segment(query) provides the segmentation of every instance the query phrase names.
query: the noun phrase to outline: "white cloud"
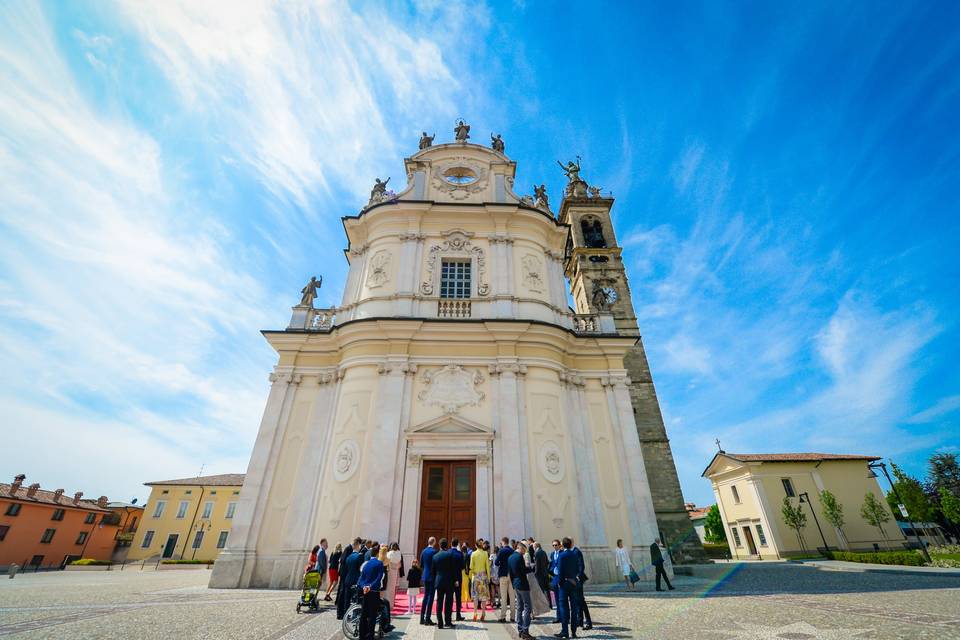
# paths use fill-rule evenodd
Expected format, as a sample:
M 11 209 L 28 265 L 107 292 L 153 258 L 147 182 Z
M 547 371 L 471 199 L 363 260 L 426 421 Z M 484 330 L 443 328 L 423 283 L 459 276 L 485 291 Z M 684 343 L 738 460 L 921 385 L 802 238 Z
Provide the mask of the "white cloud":
M 909 417 L 905 422 L 913 424 L 921 424 L 933 422 L 943 417 L 953 413 L 960 409 L 960 395 L 950 395 L 940 399 L 933 405 Z

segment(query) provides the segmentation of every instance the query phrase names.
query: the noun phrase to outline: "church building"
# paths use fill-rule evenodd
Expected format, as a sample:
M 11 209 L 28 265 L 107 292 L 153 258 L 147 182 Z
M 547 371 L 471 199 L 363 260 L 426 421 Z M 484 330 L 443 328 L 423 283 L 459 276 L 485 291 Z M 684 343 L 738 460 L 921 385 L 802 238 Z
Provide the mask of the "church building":
M 469 126 L 460 121 L 453 142 L 437 145 L 424 133 L 419 151 L 405 160 L 407 185 L 396 194 L 378 179 L 365 209 L 343 219 L 350 267 L 340 307 L 314 309 L 318 280 L 308 284 L 287 328 L 262 332 L 279 357 L 226 549 L 218 555 L 210 586 L 296 588 L 309 550 L 324 536 L 332 545 L 359 537 L 399 543 L 408 565 L 430 536 L 476 540 L 533 536 L 541 542 L 570 535 L 585 554 L 588 574 L 593 582 L 619 581 L 612 550 L 622 538 L 638 570 L 649 566 L 649 545 L 661 536 L 677 563 L 703 556 L 685 509 L 610 216 L 614 200 L 581 179 L 579 161 L 561 165 L 569 181 L 556 213 L 541 185 L 532 197 L 514 193 L 515 163 L 505 155 L 502 138 L 495 136 L 490 147 L 469 143 Z

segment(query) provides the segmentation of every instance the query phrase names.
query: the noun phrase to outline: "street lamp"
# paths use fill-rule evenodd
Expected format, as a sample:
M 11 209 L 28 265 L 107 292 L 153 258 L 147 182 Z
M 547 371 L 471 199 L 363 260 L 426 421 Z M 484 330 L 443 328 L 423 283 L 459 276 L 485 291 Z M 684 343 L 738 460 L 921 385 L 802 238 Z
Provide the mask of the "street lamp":
M 897 501 L 900 505 L 904 504 L 897 491 L 895 485 L 889 475 L 886 464 L 882 462 L 868 462 L 868 470 L 869 468 L 868 478 L 878 478 L 873 469 L 880 468 L 886 478 Z M 931 559 L 926 547 L 917 532 L 917 528 L 907 513 L 907 519 L 908 523 L 916 538 L 922 553 L 929 564 Z
M 803 492 L 799 494 L 799 503 L 803 504 L 806 502 L 812 514 L 824 545 L 825 551 L 829 552 L 829 547 L 826 541 L 811 501 L 810 501 L 808 492 Z

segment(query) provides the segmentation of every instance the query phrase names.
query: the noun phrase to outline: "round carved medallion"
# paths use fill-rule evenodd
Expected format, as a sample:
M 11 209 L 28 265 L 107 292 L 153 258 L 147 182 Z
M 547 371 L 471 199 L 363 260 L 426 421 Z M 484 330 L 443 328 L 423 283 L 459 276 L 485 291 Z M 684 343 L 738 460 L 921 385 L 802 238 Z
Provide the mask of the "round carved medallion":
M 359 446 L 355 440 L 346 440 L 340 444 L 336 451 L 334 459 L 334 477 L 338 482 L 343 482 L 349 479 L 356 471 L 359 466 L 360 451 Z
M 558 444 L 553 441 L 546 441 L 540 448 L 538 456 L 538 465 L 541 473 L 545 479 L 553 483 L 558 483 L 563 480 L 565 473 L 565 467 L 561 450 Z

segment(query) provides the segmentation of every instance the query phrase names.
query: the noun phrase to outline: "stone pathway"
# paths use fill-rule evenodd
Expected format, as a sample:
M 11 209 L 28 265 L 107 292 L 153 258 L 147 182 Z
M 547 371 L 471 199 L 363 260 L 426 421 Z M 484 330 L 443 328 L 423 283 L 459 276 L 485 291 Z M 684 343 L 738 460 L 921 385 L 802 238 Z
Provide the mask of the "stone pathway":
M 871 638 L 960 639 L 960 578 L 945 576 L 914 576 L 824 571 L 798 564 L 719 565 L 696 577 L 678 577 L 678 591 L 666 593 L 627 593 L 600 589 L 587 593 L 596 628 L 580 636 L 593 639 L 649 638 L 659 640 L 789 639 L 796 640 Z M 21 575 L 14 580 L 0 580 L 0 639 L 54 638 L 116 640 L 224 639 L 229 640 L 333 640 L 341 637 L 339 623 L 328 603 L 316 614 L 295 614 L 298 592 L 259 590 L 209 590 L 204 572 L 61 572 Z M 516 625 L 497 623 L 488 611 L 487 623 L 462 622 L 452 630 L 420 626 L 417 618 L 395 617 L 396 630 L 388 640 L 516 640 Z M 535 623 L 530 632 L 537 637 L 549 639 L 559 626 Z

